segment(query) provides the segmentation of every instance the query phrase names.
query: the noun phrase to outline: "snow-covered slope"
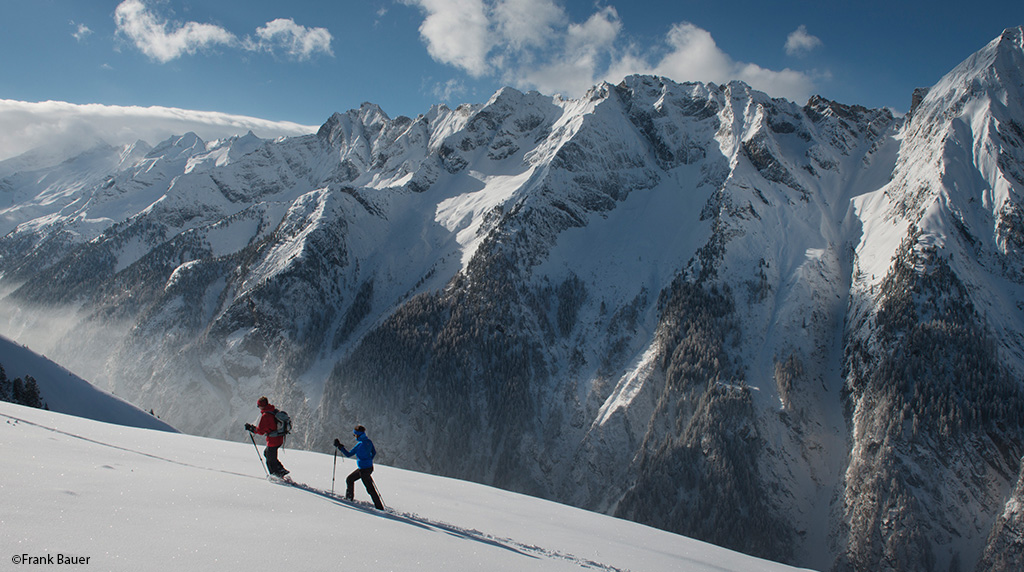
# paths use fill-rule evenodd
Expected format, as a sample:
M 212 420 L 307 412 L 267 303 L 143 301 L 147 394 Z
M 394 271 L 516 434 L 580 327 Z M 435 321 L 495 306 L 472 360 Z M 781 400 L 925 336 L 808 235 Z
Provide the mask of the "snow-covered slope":
M 609 571 L 787 571 L 795 568 L 753 558 L 649 527 L 471 483 L 378 466 L 373 474 L 389 510 L 340 501 L 346 475 L 355 467 L 350 459 L 337 461 L 335 495 L 330 494 L 335 461 L 330 454 L 285 450 L 281 457 L 304 488 L 268 483 L 253 445 L 127 428 L 0 402 L 0 437 L 6 461 L 0 488 L 5 507 L 0 516 L 0 540 L 14 564 L 76 559 L 75 564 L 110 571 L 162 570 L 172 567 L 197 571 L 266 569 L 317 570 L 344 568 L 371 570 L 532 571 L 590 570 Z M 359 487 L 356 496 L 365 500 L 366 492 Z
M 64 368 L 0 335 L 0 362 L 8 379 L 33 377 L 37 382 L 42 400 L 50 411 L 81 417 L 98 421 L 141 428 L 176 432 L 171 426 L 125 401 L 97 388 Z
M 1000 523 L 1021 500 L 1011 487 L 1020 480 L 1024 407 L 1022 392 L 1024 313 L 1023 201 L 1024 181 L 1024 28 L 1010 29 L 954 69 L 926 93 L 901 134 L 900 155 L 888 185 L 854 200 L 854 211 L 864 231 L 856 250 L 846 351 L 846 379 L 851 413 L 853 448 L 844 480 L 844 534 L 848 548 L 841 558 L 854 562 L 877 561 L 892 569 L 909 556 L 935 569 L 971 565 L 985 552 L 977 569 L 1014 569 L 1024 565 L 1024 552 L 1018 549 L 1001 555 L 996 549 L 1022 540 Z
M 389 465 L 481 482 L 627 518 L 777 561 L 824 569 L 925 570 L 972 567 L 1012 569 L 1021 557 L 998 559 L 999 547 L 1019 545 L 1020 459 L 1024 452 L 1024 206 L 1023 29 L 1013 27 L 940 80 L 905 117 L 814 97 L 804 105 L 772 98 L 743 84 L 683 84 L 648 75 L 600 85 L 575 101 L 503 88 L 484 104 L 434 108 L 415 118 L 391 118 L 373 103 L 330 117 L 315 135 L 264 142 L 252 136 L 207 143 L 192 134 L 120 151 L 102 148 L 53 168 L 0 177 L 0 215 L 12 230 L 0 240 L 0 287 L 4 293 L 5 331 L 189 432 L 228 438 L 252 415 L 254 398 L 267 393 L 297 420 L 294 444 L 323 451 L 339 429 L 360 421 L 377 429 Z

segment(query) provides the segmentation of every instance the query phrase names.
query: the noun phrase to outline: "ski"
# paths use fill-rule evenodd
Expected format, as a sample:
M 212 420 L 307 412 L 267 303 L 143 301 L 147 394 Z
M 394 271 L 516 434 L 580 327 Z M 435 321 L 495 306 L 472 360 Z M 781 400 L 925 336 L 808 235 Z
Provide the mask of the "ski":
M 289 476 L 285 476 L 270 475 L 266 478 L 270 482 L 281 485 L 289 486 L 306 491 L 331 500 L 347 504 L 362 509 L 395 514 L 395 511 L 386 506 L 382 509 L 377 509 L 372 502 L 350 499 L 347 498 L 342 495 L 336 494 L 299 482 L 295 481 Z

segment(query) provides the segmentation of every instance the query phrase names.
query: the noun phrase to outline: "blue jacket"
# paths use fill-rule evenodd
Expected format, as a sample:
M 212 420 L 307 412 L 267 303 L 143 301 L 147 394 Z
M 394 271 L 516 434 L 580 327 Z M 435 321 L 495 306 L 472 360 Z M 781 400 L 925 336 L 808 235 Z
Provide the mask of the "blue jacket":
M 354 432 L 358 443 L 349 451 L 343 446 L 339 447 L 340 451 L 348 457 L 357 457 L 357 467 L 361 469 L 372 468 L 373 462 L 376 452 L 372 442 L 363 432 Z

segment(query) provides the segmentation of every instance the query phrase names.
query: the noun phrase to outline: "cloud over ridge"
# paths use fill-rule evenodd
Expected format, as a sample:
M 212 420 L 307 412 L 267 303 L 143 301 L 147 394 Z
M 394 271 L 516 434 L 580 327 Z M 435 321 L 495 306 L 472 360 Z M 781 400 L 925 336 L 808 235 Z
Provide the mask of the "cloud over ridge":
M 434 60 L 461 70 L 476 78 L 487 76 L 496 77 L 516 87 L 580 97 L 589 87 L 602 81 L 616 82 L 633 73 L 657 73 L 678 81 L 724 82 L 739 79 L 774 96 L 804 101 L 814 90 L 814 81 L 808 74 L 788 69 L 772 70 L 751 63 L 735 61 L 716 44 L 709 32 L 689 22 L 676 22 L 655 49 L 642 50 L 631 43 L 623 30 L 623 24 L 614 5 L 599 6 L 584 22 L 572 22 L 559 0 L 401 0 L 404 4 L 420 9 L 424 16 L 419 32 L 428 52 Z M 791 35 L 785 50 L 809 51 L 821 43 L 802 27 Z
M 30 102 L 0 99 L 0 161 L 16 156 L 42 145 L 56 143 L 69 149 L 81 151 L 100 142 L 115 145 L 131 144 L 140 139 L 154 145 L 173 135 L 179 135 L 192 131 L 207 141 L 243 134 L 251 130 L 258 136 L 265 138 L 301 135 L 315 132 L 319 126 L 306 126 L 289 122 L 277 122 L 251 117 L 215 112 L 187 110 L 163 107 L 116 106 L 96 104 L 82 105 L 56 101 Z

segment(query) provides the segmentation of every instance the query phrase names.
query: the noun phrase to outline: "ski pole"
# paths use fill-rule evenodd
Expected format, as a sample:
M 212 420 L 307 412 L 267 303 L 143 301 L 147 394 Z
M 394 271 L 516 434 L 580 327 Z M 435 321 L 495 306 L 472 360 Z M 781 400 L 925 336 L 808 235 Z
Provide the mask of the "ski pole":
M 250 437 L 262 465 L 265 465 L 263 455 L 259 452 L 258 447 L 256 444 L 252 433 L 250 433 Z M 264 466 L 265 472 L 268 478 L 269 476 L 269 470 Z
M 334 466 L 332 470 L 332 482 L 331 495 L 334 496 L 335 480 L 336 471 L 337 457 L 337 450 L 335 447 L 334 456 Z
M 386 504 L 380 496 L 379 490 L 377 488 L 375 483 L 376 482 L 371 479 L 371 486 L 373 487 L 373 491 L 376 495 L 382 506 L 386 508 L 387 506 Z

